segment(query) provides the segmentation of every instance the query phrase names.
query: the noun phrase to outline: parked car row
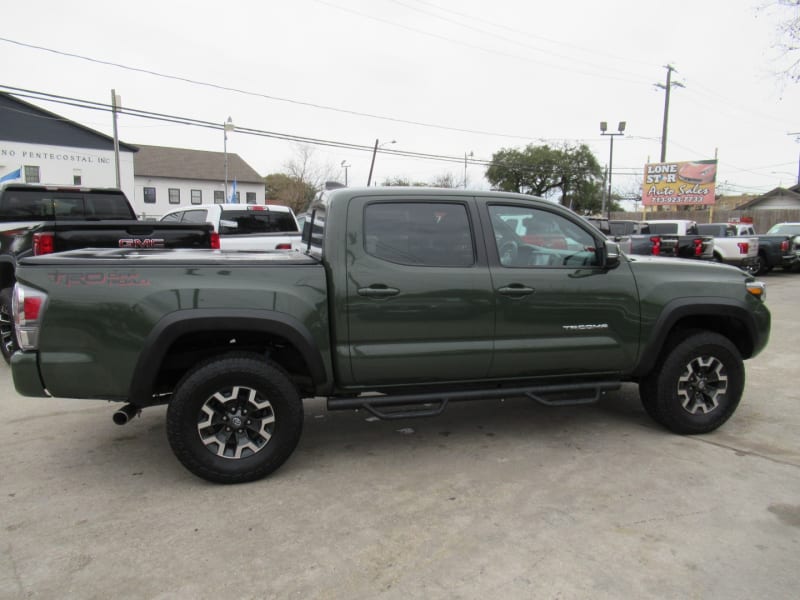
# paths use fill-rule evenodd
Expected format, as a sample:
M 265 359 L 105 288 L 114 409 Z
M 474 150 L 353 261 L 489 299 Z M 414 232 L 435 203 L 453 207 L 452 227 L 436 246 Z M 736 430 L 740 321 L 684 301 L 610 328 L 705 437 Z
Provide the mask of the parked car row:
M 800 264 L 800 223 L 780 223 L 773 226 L 766 234 L 757 235 L 751 220 L 699 224 L 690 220 L 656 220 L 650 221 L 620 220 L 586 217 L 611 239 L 617 242 L 622 250 L 629 255 L 642 255 L 676 257 L 717 261 L 734 266 L 753 274 L 763 274 L 777 267 L 790 271 Z

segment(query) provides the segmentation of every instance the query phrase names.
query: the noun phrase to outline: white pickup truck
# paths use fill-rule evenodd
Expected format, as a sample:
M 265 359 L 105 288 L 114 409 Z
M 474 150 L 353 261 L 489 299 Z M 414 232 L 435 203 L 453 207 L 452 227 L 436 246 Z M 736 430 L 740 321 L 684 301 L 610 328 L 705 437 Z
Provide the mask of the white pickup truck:
M 754 274 L 758 269 L 757 261 L 759 241 L 754 231 L 752 224 L 746 223 L 710 223 L 697 225 L 699 233 L 714 236 L 714 259 L 719 262 L 723 262 L 740 268 Z
M 265 205 L 229 203 L 225 204 L 206 204 L 174 209 L 163 215 L 160 220 L 165 221 L 185 223 L 211 223 L 220 238 L 220 249 L 225 250 L 300 250 L 302 246 L 300 230 L 295 216 L 291 208 L 279 205 Z

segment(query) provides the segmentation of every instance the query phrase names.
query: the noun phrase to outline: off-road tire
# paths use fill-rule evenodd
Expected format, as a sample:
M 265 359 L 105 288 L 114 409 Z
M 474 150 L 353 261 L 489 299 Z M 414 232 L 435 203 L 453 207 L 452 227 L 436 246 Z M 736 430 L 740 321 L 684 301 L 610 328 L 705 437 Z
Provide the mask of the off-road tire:
M 16 340 L 15 329 L 12 312 L 12 296 L 13 288 L 10 287 L 0 290 L 0 352 L 7 364 L 10 362 L 11 355 L 19 348 Z
M 287 460 L 299 441 L 303 423 L 303 405 L 297 390 L 287 374 L 281 367 L 255 354 L 232 353 L 204 361 L 187 373 L 177 385 L 167 408 L 167 436 L 175 456 L 191 472 L 201 478 L 218 483 L 241 483 L 259 479 L 273 472 Z M 269 418 L 262 418 L 253 407 L 257 404 L 268 406 Z M 227 433 L 235 420 L 244 433 Z M 257 433 L 259 426 L 269 430 L 268 436 Z M 224 444 L 215 442 L 214 435 L 228 441 Z M 259 425 L 250 425 L 249 415 Z
M 649 375 L 642 379 L 639 386 L 640 396 L 645 411 L 657 422 L 673 432 L 681 434 L 699 434 L 713 431 L 727 421 L 737 408 L 744 390 L 745 376 L 743 361 L 737 348 L 730 340 L 716 333 L 704 331 L 692 331 L 681 337 L 669 340 L 659 359 Z

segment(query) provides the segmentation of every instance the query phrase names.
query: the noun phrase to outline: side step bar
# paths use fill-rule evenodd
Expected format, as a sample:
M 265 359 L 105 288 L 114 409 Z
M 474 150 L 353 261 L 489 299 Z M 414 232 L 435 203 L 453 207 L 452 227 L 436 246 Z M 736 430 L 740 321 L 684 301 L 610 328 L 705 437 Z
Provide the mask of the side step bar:
M 380 418 L 385 420 L 437 416 L 443 413 L 450 401 L 459 401 L 519 397 L 527 397 L 546 406 L 560 406 L 590 404 L 596 402 L 608 391 L 619 389 L 622 384 L 618 381 L 605 381 L 582 383 L 545 385 L 526 387 L 481 389 L 475 390 L 447 391 L 426 393 L 370 396 L 355 396 L 328 398 L 327 403 L 328 410 L 342 410 L 363 409 Z M 399 406 L 408 407 L 417 406 L 421 407 L 404 410 L 385 411 L 380 409 Z M 576 397 L 551 398 L 570 394 Z

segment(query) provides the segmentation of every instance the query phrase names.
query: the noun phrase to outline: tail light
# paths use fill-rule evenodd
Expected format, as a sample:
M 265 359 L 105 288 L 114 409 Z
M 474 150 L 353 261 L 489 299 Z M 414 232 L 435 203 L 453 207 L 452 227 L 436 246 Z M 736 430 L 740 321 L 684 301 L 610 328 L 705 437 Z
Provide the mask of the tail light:
M 33 236 L 33 250 L 34 256 L 49 254 L 54 252 L 55 248 L 54 237 L 54 233 L 35 233 Z
M 12 312 L 14 320 L 17 341 L 21 350 L 37 350 L 40 326 L 47 303 L 47 294 L 31 287 L 18 283 L 14 287 L 12 302 Z
M 292 248 L 291 243 L 280 243 L 276 245 L 275 249 L 278 250 L 291 250 Z
M 745 255 L 748 253 L 749 249 L 749 243 L 747 242 L 739 242 L 737 245 L 739 249 L 740 253 Z
M 651 245 L 651 254 L 657 256 L 661 255 L 661 237 L 655 236 L 650 238 Z
M 702 256 L 703 252 L 703 240 L 699 238 L 697 238 L 693 240 L 694 246 L 694 257 L 698 257 Z
M 211 232 L 210 237 L 210 245 L 211 249 L 219 249 L 221 248 L 220 241 L 220 237 L 218 233 L 216 232 Z
M 790 244 L 789 240 L 783 240 L 781 243 L 780 248 L 782 253 L 788 252 L 790 248 Z

